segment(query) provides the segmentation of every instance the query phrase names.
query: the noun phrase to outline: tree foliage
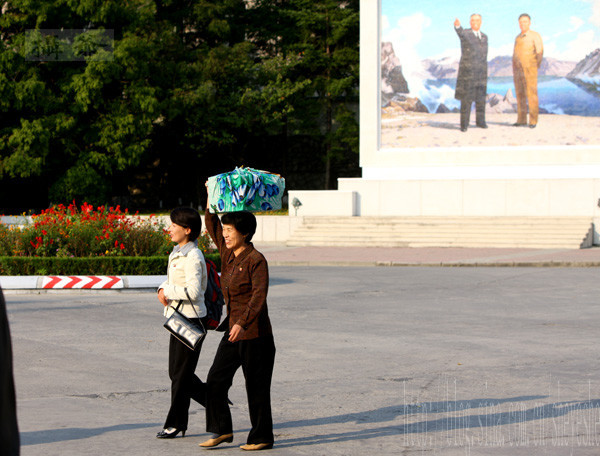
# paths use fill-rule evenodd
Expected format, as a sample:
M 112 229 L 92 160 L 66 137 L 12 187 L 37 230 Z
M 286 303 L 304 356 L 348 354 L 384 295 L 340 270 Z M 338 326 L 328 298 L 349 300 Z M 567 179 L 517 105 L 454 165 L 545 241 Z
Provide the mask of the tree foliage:
M 340 172 L 357 173 L 358 0 L 132 0 L 115 2 L 108 0 L 12 0 L 3 4 L 0 20 L 0 192 L 3 184 L 25 181 L 47 199 L 41 205 L 82 200 L 98 205 L 123 198 L 134 207 L 201 203 L 206 177 L 242 165 L 266 168 L 287 176 L 289 188 L 328 188 Z M 76 30 L 70 41 L 52 36 L 47 30 Z M 0 206 L 10 207 L 10 202 L 3 198 Z

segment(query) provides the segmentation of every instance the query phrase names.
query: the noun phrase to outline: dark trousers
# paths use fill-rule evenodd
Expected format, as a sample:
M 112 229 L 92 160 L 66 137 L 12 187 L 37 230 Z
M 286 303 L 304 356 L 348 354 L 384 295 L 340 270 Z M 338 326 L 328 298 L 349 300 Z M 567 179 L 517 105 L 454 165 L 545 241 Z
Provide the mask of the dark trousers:
M 206 424 L 208 432 L 221 435 L 233 433 L 231 414 L 227 400 L 228 396 L 228 391 L 232 384 L 237 369 L 241 366 L 244 374 L 250 414 L 251 429 L 247 439 L 247 444 L 274 443 L 270 390 L 275 354 L 274 340 L 272 335 L 232 343 L 228 341 L 230 333 L 226 332 L 217 350 L 213 364 L 208 375 L 207 384 Z
M 9 326 L 4 298 L 0 289 L 0 454 L 7 456 L 18 456 L 20 453 L 20 439 L 17 420 L 17 416 L 13 370 L 12 346 Z
M 196 351 L 191 350 L 171 334 L 169 348 L 169 376 L 172 382 L 171 391 L 171 406 L 163 428 L 173 427 L 182 431 L 187 430 L 188 424 L 188 415 L 191 398 L 205 407 L 206 401 L 206 386 L 195 374 L 203 340 Z
M 461 100 L 460 119 L 461 129 L 465 129 L 469 127 L 471 109 L 473 101 L 469 101 Z M 485 99 L 486 98 L 475 100 L 476 116 L 476 125 L 485 125 L 485 106 L 486 104 Z

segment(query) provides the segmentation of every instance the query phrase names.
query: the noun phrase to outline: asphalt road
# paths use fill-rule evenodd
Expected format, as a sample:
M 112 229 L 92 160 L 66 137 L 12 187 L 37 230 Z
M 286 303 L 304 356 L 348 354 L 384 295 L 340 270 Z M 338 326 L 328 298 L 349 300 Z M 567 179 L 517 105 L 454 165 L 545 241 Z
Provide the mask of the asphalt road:
M 472 455 L 596 455 L 600 453 L 600 323 L 599 274 L 596 268 L 448 268 L 272 267 L 269 303 L 277 350 L 273 392 L 276 444 L 269 454 L 292 455 Z M 64 292 L 45 294 L 6 294 L 13 339 L 22 455 L 130 455 L 199 454 L 209 450 L 223 455 L 240 454 L 239 446 L 245 443 L 249 422 L 242 373 L 238 373 L 230 394 L 235 432 L 235 441 L 213 450 L 200 449 L 197 444 L 206 438 L 203 408 L 193 403 L 187 437 L 166 441 L 153 437 L 161 428 L 169 403 L 169 381 L 167 373 L 167 335 L 160 306 L 153 292 Z M 197 373 L 205 379 L 220 336 L 211 332 L 203 348 Z

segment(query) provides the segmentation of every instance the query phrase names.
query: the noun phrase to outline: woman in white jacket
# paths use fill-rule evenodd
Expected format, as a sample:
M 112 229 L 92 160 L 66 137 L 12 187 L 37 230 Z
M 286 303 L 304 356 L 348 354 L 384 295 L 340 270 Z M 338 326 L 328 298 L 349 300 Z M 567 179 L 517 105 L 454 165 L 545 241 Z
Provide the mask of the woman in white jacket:
M 207 314 L 204 298 L 207 282 L 207 272 L 204 256 L 197 246 L 197 239 L 200 234 L 202 223 L 199 213 L 192 208 L 178 208 L 171 211 L 170 218 L 172 223 L 168 230 L 172 240 L 176 244 L 168 260 L 167 280 L 159 286 L 158 299 L 165 307 L 164 314 L 168 318 L 181 300 L 182 304 L 178 310 L 189 318 L 203 320 Z M 205 407 L 206 386 L 195 374 L 201 347 L 201 343 L 196 351 L 190 349 L 171 334 L 169 349 L 169 375 L 172 383 L 171 390 L 171 405 L 163 430 L 157 434 L 157 438 L 173 438 L 181 432 L 184 437 L 188 424 L 188 414 L 191 398 Z

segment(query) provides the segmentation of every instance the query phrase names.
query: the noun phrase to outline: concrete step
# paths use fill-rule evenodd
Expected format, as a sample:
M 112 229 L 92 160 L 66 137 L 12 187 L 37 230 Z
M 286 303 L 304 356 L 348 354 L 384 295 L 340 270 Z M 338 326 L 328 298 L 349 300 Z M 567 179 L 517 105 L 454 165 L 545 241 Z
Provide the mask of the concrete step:
M 453 223 L 462 224 L 471 224 L 475 223 L 492 224 L 500 223 L 504 222 L 508 224 L 527 223 L 533 224 L 540 223 L 546 224 L 549 223 L 555 224 L 564 223 L 580 223 L 589 222 L 590 217 L 467 217 L 441 217 L 421 216 L 399 217 L 395 216 L 391 217 L 322 217 L 311 216 L 304 217 L 304 221 L 309 224 L 314 223 L 335 223 L 333 224 L 344 223 L 368 224 L 379 223 L 393 224 L 406 223 L 431 224 L 434 223 L 449 224 Z
M 433 246 L 538 248 L 583 248 L 592 246 L 592 223 L 590 218 L 577 217 L 391 217 L 306 217 L 301 225 L 293 234 L 287 245 L 292 246 L 341 246 L 422 247 Z
M 503 224 L 491 224 L 487 225 L 481 224 L 406 224 L 380 224 L 372 225 L 366 224 L 362 225 L 354 224 L 308 224 L 305 222 L 301 227 L 305 229 L 337 229 L 349 231 L 360 229 L 379 231 L 403 231 L 418 230 L 455 229 L 457 228 L 475 230 L 495 230 L 499 231 L 504 230 L 551 230 L 580 228 L 588 225 L 591 221 L 585 224 L 559 224 L 555 225 L 545 224 L 536 225 L 530 224 L 521 224 L 517 225 Z
M 476 242 L 484 244 L 490 242 L 490 237 L 461 236 L 446 235 L 442 236 L 412 236 L 414 237 L 398 236 L 394 237 L 388 236 L 383 238 L 374 237 L 345 236 L 332 243 L 331 237 L 323 236 L 303 236 L 295 238 L 293 242 L 297 243 L 318 242 L 324 244 L 333 244 L 338 245 L 342 243 L 361 243 L 365 245 L 378 245 L 385 242 L 398 242 L 402 243 L 413 242 L 449 242 Z M 556 236 L 536 237 L 526 238 L 510 236 L 493 238 L 496 244 L 503 243 L 521 243 L 525 242 L 550 244 L 554 242 L 571 243 L 575 243 L 582 244 L 586 239 L 582 237 Z
M 429 227 L 347 227 L 334 227 L 336 226 L 324 227 L 312 225 L 298 228 L 297 233 L 338 233 L 338 235 L 358 235 L 366 233 L 372 233 L 378 235 L 386 234 L 393 235 L 399 235 L 403 234 L 414 235 L 442 234 L 446 232 L 459 232 L 463 234 L 470 234 L 483 233 L 487 235 L 496 234 L 514 234 L 518 235 L 534 233 L 537 234 L 548 234 L 580 232 L 582 228 L 581 225 L 570 227 L 530 227 L 488 227 L 464 226 L 459 229 L 441 226 Z
M 367 246 L 375 248 L 423 248 L 427 247 L 446 248 L 454 247 L 465 248 L 516 248 L 539 249 L 580 249 L 575 243 L 563 243 L 559 242 L 543 243 L 534 243 L 526 241 L 522 242 L 506 242 L 504 243 L 496 242 L 491 245 L 489 241 L 485 242 L 380 242 L 376 245 L 372 245 L 364 242 L 341 242 L 334 245 L 330 243 L 314 242 L 291 242 L 287 245 L 291 247 L 307 247 L 311 246 L 318 247 L 365 247 Z

